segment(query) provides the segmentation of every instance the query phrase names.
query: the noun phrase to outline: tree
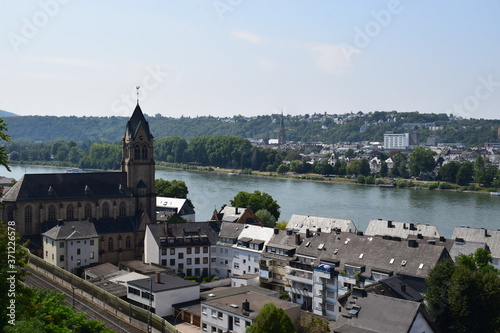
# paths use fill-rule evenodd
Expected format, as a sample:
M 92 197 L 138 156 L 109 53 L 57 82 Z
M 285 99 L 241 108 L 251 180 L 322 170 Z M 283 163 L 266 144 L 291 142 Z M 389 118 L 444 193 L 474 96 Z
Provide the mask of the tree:
M 276 219 L 270 212 L 265 209 L 261 209 L 256 212 L 255 213 L 255 214 L 265 227 L 269 227 L 274 228 L 276 224 Z
M 328 321 L 322 319 L 318 317 L 311 315 L 305 314 L 300 317 L 299 324 L 298 333 L 329 333 L 330 329 Z
M 284 174 L 288 172 L 290 168 L 286 165 L 284 164 L 280 164 L 277 169 L 276 172 L 279 174 Z
M 452 161 L 450 162 L 445 164 L 441 166 L 439 170 L 439 174 L 440 180 L 448 182 L 456 182 L 457 174 L 461 166 L 461 163 L 456 161 Z
M 255 318 L 253 324 L 247 327 L 246 333 L 291 333 L 295 332 L 294 325 L 289 316 L 285 313 L 283 309 L 277 307 L 271 302 L 267 302 L 260 308 L 259 312 Z
M 435 167 L 435 162 L 434 157 L 437 153 L 431 150 L 420 147 L 416 147 L 412 152 L 410 156 L 409 162 L 409 166 L 411 175 L 417 177 L 432 172 Z
M 461 163 L 456 175 L 456 183 L 459 185 L 463 186 L 469 184 L 473 179 L 473 164 L 469 161 L 464 161 L 466 162 Z
M 186 199 L 188 194 L 188 189 L 186 184 L 184 181 L 174 180 L 170 181 L 160 178 L 155 180 L 155 187 L 157 196 L 164 197 L 178 198 L 182 198 Z
M 437 264 L 429 273 L 427 280 L 428 288 L 425 295 L 425 302 L 429 312 L 442 332 L 494 332 L 500 325 L 500 272 L 491 265 L 491 255 L 488 250 L 478 249 L 474 254 L 458 256 L 456 264 L 449 258 Z M 484 304 L 488 304 L 488 310 L 484 309 Z
M 10 169 L 7 163 L 8 161 L 8 155 L 6 149 L 4 145 L 0 145 L 0 165 L 4 166 L 9 172 L 11 170 Z M 7 142 L 11 142 L 11 137 L 4 133 L 8 130 L 7 128 L 7 124 L 5 123 L 3 118 L 0 118 L 0 139 Z
M 277 220 L 280 215 L 280 207 L 276 201 L 272 197 L 272 196 L 265 192 L 255 191 L 252 193 L 241 191 L 233 198 L 230 202 L 233 207 L 249 207 L 255 212 L 265 208 Z
M 281 230 L 285 230 L 287 226 L 288 222 L 287 224 L 287 221 L 283 221 L 276 223 L 275 228 L 277 228 Z
M 356 159 L 351 161 L 349 165 L 347 167 L 347 172 L 348 174 L 361 175 L 366 176 L 370 174 L 370 167 L 369 163 L 366 159 L 362 158 L 360 159 Z

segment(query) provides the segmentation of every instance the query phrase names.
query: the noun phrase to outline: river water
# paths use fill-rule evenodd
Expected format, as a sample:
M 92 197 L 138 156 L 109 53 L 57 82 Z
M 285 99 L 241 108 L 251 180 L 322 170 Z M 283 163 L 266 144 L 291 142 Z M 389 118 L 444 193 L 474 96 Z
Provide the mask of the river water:
M 348 219 L 352 220 L 360 230 L 365 230 L 370 219 L 387 219 L 403 222 L 428 223 L 438 226 L 441 234 L 450 238 L 455 226 L 483 227 L 493 229 L 500 228 L 500 197 L 486 194 L 388 188 L 382 188 L 349 184 L 327 183 L 246 176 L 229 176 L 223 173 L 198 172 L 156 169 L 156 178 L 181 180 L 186 182 L 189 192 L 188 196 L 194 203 L 197 221 L 205 221 L 210 218 L 214 209 L 219 209 L 223 204 L 227 204 L 240 191 L 252 192 L 256 190 L 268 193 L 281 205 L 281 215 L 278 221 L 289 220 L 292 214 L 297 214 Z M 5 170 L 1 175 L 19 180 L 26 173 L 50 173 L 65 172 L 62 168 L 13 165 L 10 173 Z

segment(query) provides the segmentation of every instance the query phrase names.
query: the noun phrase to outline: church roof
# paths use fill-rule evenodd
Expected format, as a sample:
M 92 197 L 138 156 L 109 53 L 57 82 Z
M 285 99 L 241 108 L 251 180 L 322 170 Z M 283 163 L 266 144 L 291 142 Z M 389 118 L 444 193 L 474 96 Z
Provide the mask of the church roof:
M 14 201 L 55 200 L 76 200 L 84 198 L 112 198 L 129 197 L 132 195 L 127 186 L 126 172 L 99 172 L 97 173 L 63 173 L 41 174 L 26 174 L 6 193 L 2 199 L 3 202 Z
M 143 113 L 138 103 L 132 116 L 127 123 L 126 131 L 125 136 L 126 134 L 134 140 L 140 128 L 143 127 L 144 131 L 149 139 L 154 138 L 149 129 L 149 125 L 145 118 Z

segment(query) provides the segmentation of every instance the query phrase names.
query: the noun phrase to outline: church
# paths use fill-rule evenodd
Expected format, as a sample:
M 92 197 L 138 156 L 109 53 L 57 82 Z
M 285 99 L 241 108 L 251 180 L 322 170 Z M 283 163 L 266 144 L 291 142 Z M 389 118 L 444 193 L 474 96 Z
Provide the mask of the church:
M 123 141 L 121 172 L 65 173 L 41 174 L 25 174 L 2 198 L 2 221 L 15 221 L 17 231 L 24 239 L 29 241 L 30 250 L 40 255 L 42 251 L 42 234 L 48 233 L 52 229 L 71 221 L 88 221 L 93 224 L 98 235 L 99 262 L 115 263 L 143 258 L 145 225 L 156 221 L 155 169 L 153 137 L 148 124 L 138 103 L 126 125 Z M 74 226 L 78 229 L 78 223 L 70 223 Z

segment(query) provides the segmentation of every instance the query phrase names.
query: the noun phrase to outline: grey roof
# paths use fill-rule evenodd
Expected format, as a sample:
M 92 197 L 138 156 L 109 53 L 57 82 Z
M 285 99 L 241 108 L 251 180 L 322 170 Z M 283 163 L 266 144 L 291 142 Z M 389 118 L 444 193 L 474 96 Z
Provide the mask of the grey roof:
M 149 129 L 149 125 L 145 118 L 143 113 L 138 103 L 129 121 L 127 121 L 126 128 L 125 136 L 129 136 L 133 140 L 134 140 L 140 128 L 143 127 L 148 139 L 154 138 Z
M 98 234 L 127 233 L 135 232 L 138 231 L 140 225 L 140 221 L 139 217 L 129 216 L 123 216 L 121 217 L 111 218 L 89 219 L 94 225 Z
M 2 201 L 7 202 L 45 200 L 50 201 L 59 200 L 80 200 L 83 198 L 124 198 L 133 196 L 127 188 L 126 172 L 100 172 L 98 173 L 63 173 L 41 174 L 26 174 L 3 196 Z
M 115 275 L 119 274 L 120 271 L 118 267 L 110 263 L 104 263 L 99 265 L 98 265 L 85 269 L 85 273 L 93 278 L 104 278 L 104 277 L 108 278 Z
M 297 254 L 316 258 L 316 265 L 322 260 L 338 263 L 336 271 L 345 270 L 345 264 L 364 267 L 363 277 L 371 277 L 372 271 L 387 272 L 424 278 L 428 275 L 429 269 L 433 267 L 443 258 L 449 256 L 448 252 L 444 246 L 434 245 L 426 243 L 419 243 L 414 240 L 405 241 L 387 240 L 380 237 L 364 236 L 348 233 L 329 234 L 325 233 L 317 234 L 304 239 L 297 250 Z M 409 242 L 415 242 L 414 246 L 409 246 Z
M 380 280 L 373 284 L 369 285 L 364 288 L 367 292 L 370 292 L 387 296 L 408 300 L 418 302 L 423 302 L 423 295 L 413 288 L 400 276 L 392 276 Z
M 216 244 L 218 235 L 221 227 L 221 222 L 212 221 L 208 222 L 189 222 L 148 224 L 147 226 L 150 230 L 156 242 L 160 247 L 161 243 L 161 239 L 167 237 L 175 237 L 176 240 L 183 239 L 182 244 L 187 245 L 184 241 L 185 237 L 199 236 L 199 243 L 207 243 L 212 245 Z M 175 244 L 179 246 L 180 242 L 173 242 Z M 207 236 L 206 240 L 200 236 Z M 195 243 L 192 241 L 191 245 Z
M 474 242 L 483 242 L 487 244 L 491 252 L 492 258 L 500 258 L 500 230 L 496 230 L 480 228 L 459 227 L 455 227 L 452 238 L 456 239 L 459 238 L 467 241 Z
M 222 222 L 220 230 L 219 237 L 232 238 L 237 239 L 238 237 L 241 233 L 244 228 L 244 224 L 238 224 L 227 222 Z
M 58 225 L 54 227 L 42 234 L 42 235 L 54 240 L 86 239 L 89 238 L 98 237 L 94 224 L 88 221 L 69 221 L 65 222 L 62 222 Z
M 398 237 L 403 238 L 408 238 L 409 235 L 416 235 L 420 234 L 425 237 L 435 237 L 439 238 L 440 234 L 438 229 L 436 226 L 424 224 L 404 222 L 398 222 L 390 220 L 371 219 L 365 233 L 367 235 L 373 236 L 378 235 L 383 236 L 385 235 Z
M 171 290 L 193 287 L 194 286 L 199 286 L 199 284 L 182 278 L 166 274 L 161 274 L 160 282 L 156 282 L 154 277 L 129 281 L 128 280 L 128 285 L 138 287 L 145 290 L 150 290 L 150 289 L 154 292 L 161 292 Z
M 353 221 L 344 219 L 322 217 L 306 215 L 301 215 L 293 214 L 288 223 L 286 228 L 294 230 L 296 232 L 305 233 L 307 228 L 308 230 L 315 231 L 320 227 L 322 232 L 330 233 L 336 228 L 342 231 L 347 232 L 355 232 L 355 227 Z
M 467 255 L 475 253 L 475 252 L 478 248 L 487 249 L 488 247 L 486 243 L 482 242 L 463 241 L 459 240 L 461 241 L 455 241 L 450 250 L 450 256 L 454 261 L 458 258 L 457 257 L 463 254 L 463 255 Z
M 409 332 L 417 315 L 420 311 L 424 311 L 420 303 L 371 293 L 366 293 L 364 297 L 351 295 L 345 307 L 342 307 L 341 315 L 339 315 L 335 323 L 334 332 L 355 332 L 357 331 L 341 329 L 344 325 L 348 327 L 361 329 L 361 332 L 375 332 L 392 333 Z M 350 314 L 350 311 L 358 308 L 357 315 Z

